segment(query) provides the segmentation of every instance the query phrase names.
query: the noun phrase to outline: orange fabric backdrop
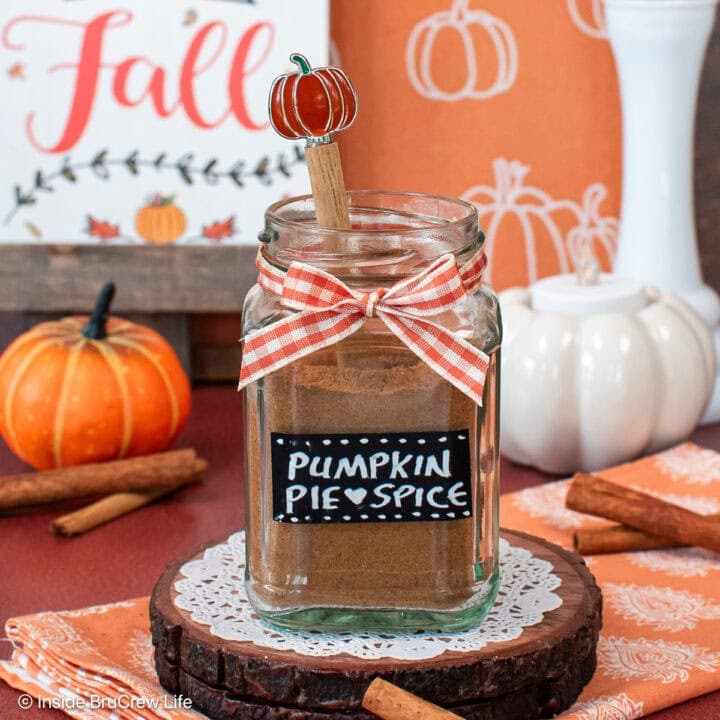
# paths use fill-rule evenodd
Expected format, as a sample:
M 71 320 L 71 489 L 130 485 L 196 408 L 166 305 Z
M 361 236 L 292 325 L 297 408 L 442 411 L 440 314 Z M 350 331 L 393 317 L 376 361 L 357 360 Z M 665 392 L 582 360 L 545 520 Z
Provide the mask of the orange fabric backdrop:
M 464 197 L 478 204 L 482 227 L 488 235 L 489 279 L 497 290 L 571 268 L 571 249 L 584 237 L 593 240 L 597 254 L 607 268 L 616 237 L 620 190 L 621 134 L 619 100 L 614 63 L 603 25 L 601 0 L 331 0 L 332 61 L 344 68 L 357 87 L 361 109 L 355 126 L 339 136 L 348 187 L 416 190 Z

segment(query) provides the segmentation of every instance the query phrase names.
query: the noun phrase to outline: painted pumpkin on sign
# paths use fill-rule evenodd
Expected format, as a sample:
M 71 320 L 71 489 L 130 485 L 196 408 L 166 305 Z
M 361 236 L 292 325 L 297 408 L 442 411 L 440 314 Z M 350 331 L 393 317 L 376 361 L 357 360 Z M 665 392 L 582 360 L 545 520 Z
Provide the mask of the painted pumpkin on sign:
M 174 196 L 164 197 L 158 194 L 152 197 L 147 205 L 138 210 L 135 219 L 135 224 L 138 235 L 148 243 L 157 244 L 168 244 L 174 242 L 185 232 L 187 221 L 185 214 L 174 202 Z
M 147 327 L 107 315 L 115 287 L 109 283 L 102 290 L 92 317 L 68 317 L 58 321 L 42 323 L 15 340 L 0 358 L 0 432 L 14 453 L 38 470 L 153 453 L 167 448 L 183 428 L 190 410 L 190 388 L 188 380 L 172 348 L 160 335 Z
M 409 37 L 406 49 L 406 62 L 408 75 L 412 85 L 417 92 L 428 99 L 451 102 L 465 99 L 480 100 L 489 98 L 509 90 L 515 82 L 518 65 L 518 51 L 514 35 L 507 23 L 483 10 L 470 10 L 468 0 L 454 0 L 451 10 L 434 13 L 418 23 L 413 29 Z M 448 89 L 448 69 L 456 66 L 438 46 L 441 34 L 453 34 L 452 41 L 458 44 L 463 60 L 461 71 L 464 75 L 460 86 L 454 90 Z M 489 41 L 492 45 L 497 69 L 493 79 L 483 75 L 482 70 L 490 65 L 483 46 Z M 437 59 L 437 64 L 432 63 L 434 54 Z M 445 72 L 446 77 L 440 78 L 441 71 Z
M 274 81 L 270 91 L 269 110 L 270 119 L 274 129 L 283 137 L 289 139 L 299 139 L 313 137 L 322 137 L 331 133 L 342 130 L 352 124 L 357 114 L 357 97 L 344 71 L 334 67 L 312 68 L 306 58 L 299 54 L 293 54 L 290 58 L 299 68 L 299 73 L 282 75 Z

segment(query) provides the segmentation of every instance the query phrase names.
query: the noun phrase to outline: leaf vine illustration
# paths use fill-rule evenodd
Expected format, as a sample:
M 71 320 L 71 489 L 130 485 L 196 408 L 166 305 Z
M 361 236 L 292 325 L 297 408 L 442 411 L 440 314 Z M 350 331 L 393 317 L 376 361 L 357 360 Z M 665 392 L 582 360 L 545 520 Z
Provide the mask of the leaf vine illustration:
M 228 166 L 224 165 L 222 158 L 214 157 L 199 161 L 192 152 L 185 153 L 173 160 L 165 151 L 151 157 L 144 157 L 139 150 L 134 150 L 123 157 L 111 157 L 109 148 L 101 149 L 93 154 L 89 160 L 74 162 L 69 155 L 63 158 L 58 169 L 49 173 L 41 169 L 34 170 L 32 182 L 26 188 L 17 183 L 13 189 L 13 206 L 6 216 L 3 224 L 7 225 L 22 208 L 37 204 L 40 194 L 55 192 L 59 182 L 79 183 L 84 173 L 89 172 L 102 181 L 110 181 L 113 170 L 123 171 L 133 176 L 139 176 L 145 171 L 176 173 L 185 185 L 192 185 L 197 181 L 213 186 L 226 179 L 239 188 L 244 188 L 249 180 L 268 186 L 279 176 L 290 178 L 294 167 L 305 162 L 304 152 L 301 145 L 295 144 L 290 153 L 283 152 L 274 157 L 266 154 L 253 163 L 239 159 Z

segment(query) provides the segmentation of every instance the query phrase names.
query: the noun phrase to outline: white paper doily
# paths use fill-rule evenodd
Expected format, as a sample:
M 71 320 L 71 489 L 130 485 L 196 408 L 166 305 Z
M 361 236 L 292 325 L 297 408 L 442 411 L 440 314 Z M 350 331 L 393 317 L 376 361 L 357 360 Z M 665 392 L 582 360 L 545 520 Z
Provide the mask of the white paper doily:
M 282 650 L 291 650 L 307 656 L 330 656 L 342 653 L 365 659 L 391 658 L 416 660 L 433 658 L 449 650 L 464 652 L 476 651 L 488 644 L 513 640 L 520 636 L 524 629 L 541 621 L 544 613 L 558 608 L 563 602 L 554 591 L 562 583 L 549 562 L 534 556 L 529 550 L 511 545 L 506 540 L 500 539 L 500 585 L 496 603 L 480 626 L 465 632 L 449 634 L 372 632 L 336 633 L 296 632 L 272 627 L 258 618 L 248 600 L 244 585 L 245 557 L 245 533 L 239 532 L 230 536 L 226 542 L 206 549 L 202 558 L 184 563 L 179 572 L 183 577 L 175 582 L 176 596 L 174 602 L 177 607 L 190 613 L 194 622 L 208 626 L 213 635 L 226 640 L 249 642 L 261 647 Z

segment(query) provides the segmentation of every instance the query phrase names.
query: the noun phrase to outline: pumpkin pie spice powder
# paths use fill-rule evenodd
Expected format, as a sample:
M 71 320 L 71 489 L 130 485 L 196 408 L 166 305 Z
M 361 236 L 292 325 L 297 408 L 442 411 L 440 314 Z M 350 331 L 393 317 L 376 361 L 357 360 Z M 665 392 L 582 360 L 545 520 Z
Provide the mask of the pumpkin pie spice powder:
M 265 378 L 264 387 L 247 393 L 249 417 L 256 417 L 264 393 L 266 442 L 260 442 L 258 422 L 249 423 L 246 434 L 248 459 L 247 502 L 252 504 L 247 530 L 253 588 L 258 600 L 277 608 L 325 606 L 439 609 L 456 607 L 468 598 L 474 578 L 473 564 L 484 557 L 483 576 L 487 577 L 492 561 L 491 531 L 492 513 L 483 511 L 481 517 L 438 522 L 429 521 L 366 523 L 291 524 L 272 521 L 272 484 L 270 480 L 269 433 L 356 433 L 470 430 L 470 438 L 485 412 L 495 412 L 496 355 L 492 356 L 488 376 L 485 409 L 480 408 L 429 368 L 391 337 L 382 348 L 363 342 L 362 331 L 330 348 L 313 354 Z M 490 433 L 494 423 L 483 422 L 478 447 L 470 447 L 473 478 L 476 462 L 494 448 L 495 438 Z M 496 483 L 493 462 L 481 469 L 481 483 Z M 260 516 L 266 518 L 264 534 L 256 521 Z M 302 603 L 293 598 L 293 580 Z M 480 491 L 473 480 L 473 493 Z

